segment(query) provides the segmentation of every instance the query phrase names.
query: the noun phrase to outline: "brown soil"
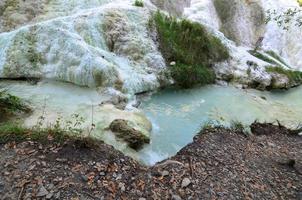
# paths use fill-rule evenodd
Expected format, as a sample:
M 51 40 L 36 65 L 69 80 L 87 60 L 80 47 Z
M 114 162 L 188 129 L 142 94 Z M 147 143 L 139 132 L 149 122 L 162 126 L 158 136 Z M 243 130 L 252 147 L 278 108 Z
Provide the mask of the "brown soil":
M 0 145 L 0 199 L 121 199 L 226 199 L 302 199 L 302 137 L 292 133 L 286 129 L 268 124 L 262 125 L 253 123 L 253 130 L 256 134 L 249 137 L 224 128 L 207 129 L 194 138 L 194 142 L 188 145 L 173 157 L 149 168 L 141 165 L 134 160 L 125 156 L 108 145 L 101 143 L 97 145 L 92 145 L 77 141 L 70 141 L 62 146 L 51 144 L 44 146 L 38 143 L 27 141 L 19 144 L 11 143 Z

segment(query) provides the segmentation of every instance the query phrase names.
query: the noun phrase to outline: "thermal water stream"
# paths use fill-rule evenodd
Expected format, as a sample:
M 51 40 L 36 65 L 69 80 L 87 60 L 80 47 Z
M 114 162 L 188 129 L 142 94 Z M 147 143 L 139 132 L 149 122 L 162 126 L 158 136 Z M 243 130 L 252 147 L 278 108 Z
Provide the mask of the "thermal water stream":
M 294 88 L 287 91 L 263 92 L 250 89 L 246 90 L 238 89 L 232 86 L 223 86 L 213 85 L 187 90 L 166 89 L 158 92 L 151 96 L 146 98 L 141 105 L 140 110 L 126 110 L 124 111 L 116 109 L 112 106 L 99 106 L 100 102 L 105 100 L 109 97 L 100 93 L 94 89 L 76 86 L 71 84 L 51 81 L 43 81 L 34 86 L 24 82 L 8 81 L 1 81 L 0 86 L 8 88 L 9 92 L 20 97 L 28 102 L 34 107 L 35 111 L 29 118 L 25 119 L 25 124 L 29 126 L 35 125 L 39 117 L 44 113 L 47 123 L 54 123 L 59 116 L 64 120 L 71 118 L 72 114 L 79 114 L 85 119 L 84 126 L 88 128 L 92 121 L 96 124 L 96 128 L 93 132 L 93 136 L 97 137 L 112 145 L 119 150 L 132 157 L 139 160 L 148 165 L 150 165 L 176 154 L 179 150 L 192 141 L 193 138 L 203 125 L 211 120 L 215 120 L 222 124 L 227 125 L 233 120 L 237 120 L 246 124 L 250 124 L 255 120 L 272 122 L 277 119 L 290 126 L 294 126 L 302 121 L 302 87 Z M 148 126 L 148 122 L 146 118 L 151 121 L 153 128 L 151 135 L 151 144 L 145 146 L 141 151 L 137 152 L 129 148 L 124 144 L 116 140 L 112 133 L 104 130 L 110 123 L 114 119 L 119 118 L 132 120 Z M 93 111 L 93 120 L 91 115 Z
M 186 145 L 191 142 L 193 138 L 200 130 L 202 126 L 210 121 L 215 121 L 224 125 L 229 125 L 231 121 L 239 121 L 247 125 L 251 124 L 255 120 L 270 122 L 275 122 L 276 119 L 289 126 L 297 126 L 302 120 L 302 87 L 292 89 L 288 91 L 263 92 L 251 89 L 247 90 L 238 89 L 231 86 L 223 86 L 212 85 L 188 90 L 176 90 L 170 89 L 158 92 L 149 99 L 143 103 L 142 108 L 145 114 L 153 124 L 152 139 L 152 143 L 140 152 L 141 157 L 143 161 L 149 164 L 153 164 L 158 161 L 173 155 Z

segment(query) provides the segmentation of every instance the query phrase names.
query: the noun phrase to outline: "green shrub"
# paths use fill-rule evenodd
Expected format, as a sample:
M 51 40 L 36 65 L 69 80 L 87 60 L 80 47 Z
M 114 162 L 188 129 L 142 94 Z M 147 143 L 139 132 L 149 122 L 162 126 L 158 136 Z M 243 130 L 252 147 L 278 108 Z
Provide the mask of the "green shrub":
M 214 81 L 212 69 L 210 67 L 212 63 L 223 61 L 229 58 L 229 53 L 226 47 L 222 44 L 220 40 L 208 33 L 206 29 L 200 24 L 185 19 L 179 20 L 165 15 L 158 11 L 154 15 L 154 20 L 159 37 L 160 43 L 160 49 L 168 64 L 169 62 L 175 61 L 177 65 L 171 66 L 172 75 L 178 85 L 185 87 L 191 87 L 196 84 L 202 84 L 209 83 Z M 184 83 L 187 79 L 189 83 Z M 204 75 L 212 75 L 209 77 Z M 206 81 L 202 79 L 206 77 Z M 191 75 L 194 77 L 189 77 Z
M 144 7 L 144 5 L 143 0 L 135 0 L 134 5 L 138 7 Z
M 197 84 L 209 84 L 214 82 L 215 80 L 215 76 L 214 72 L 206 67 L 189 65 L 181 64 L 177 64 L 171 68 L 171 72 L 172 76 L 179 86 L 180 86 L 184 88 L 189 88 Z
M 15 96 L 10 94 L 5 90 L 0 90 L 0 122 L 5 119 L 9 117 L 18 112 L 29 112 L 30 110 L 30 108 L 26 105 L 23 103 L 21 99 Z
M 294 71 L 285 69 L 279 66 L 267 66 L 266 69 L 267 72 L 281 74 L 281 75 L 285 75 L 289 80 L 292 85 L 302 84 L 302 72 L 300 71 Z

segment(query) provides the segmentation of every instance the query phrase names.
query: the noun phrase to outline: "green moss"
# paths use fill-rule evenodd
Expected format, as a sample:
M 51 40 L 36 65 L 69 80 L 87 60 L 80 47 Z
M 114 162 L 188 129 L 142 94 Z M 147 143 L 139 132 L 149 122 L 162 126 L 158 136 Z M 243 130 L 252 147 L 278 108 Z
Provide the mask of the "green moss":
M 267 56 L 266 56 L 263 54 L 257 51 L 251 50 L 248 51 L 248 52 L 255 57 L 266 62 L 274 65 L 278 65 L 278 63 L 273 60 Z
M 166 16 L 158 11 L 154 15 L 154 19 L 160 41 L 160 48 L 163 55 L 168 63 L 175 61 L 177 65 L 171 66 L 172 75 L 178 85 L 182 87 L 191 87 L 195 84 L 202 84 L 212 82 L 214 81 L 212 69 L 210 67 L 212 63 L 223 61 L 229 58 L 229 53 L 226 47 L 221 42 L 219 39 L 209 34 L 201 24 L 189 21 L 184 19 L 180 20 Z M 211 74 L 210 78 L 204 79 L 208 74 Z M 190 78 L 189 76 L 194 74 L 195 77 Z M 185 83 L 187 79 L 188 83 Z
M 271 73 L 275 73 L 279 74 L 284 75 L 288 78 L 291 85 L 295 85 L 302 84 L 302 73 L 301 71 L 297 71 L 287 70 L 279 66 L 267 66 L 266 69 L 267 72 Z
M 144 4 L 142 0 L 135 0 L 134 5 L 138 7 L 144 7 Z
M 37 51 L 37 44 L 36 46 L 37 41 L 36 34 L 36 30 L 31 30 L 30 33 L 25 35 L 25 41 L 27 41 L 28 47 L 26 54 L 27 57 L 29 62 L 31 63 L 33 68 L 36 69 L 38 68 L 39 63 L 43 63 L 43 58 L 42 54 Z
M 110 125 L 110 130 L 115 133 L 117 137 L 123 140 L 128 143 L 129 147 L 130 147 L 137 150 L 138 149 L 139 149 L 146 143 L 150 143 L 150 138 L 148 137 L 142 132 L 134 128 L 129 121 L 121 119 L 115 119 Z
M 181 63 L 174 66 L 173 65 L 171 72 L 172 76 L 174 79 L 178 84 L 179 85 L 184 88 L 189 88 L 197 84 L 209 84 L 214 82 L 215 80 L 215 76 L 214 72 L 206 67 L 189 65 L 181 64 Z
M 277 60 L 284 65 L 288 67 L 290 67 L 278 54 L 273 51 L 265 51 L 265 52 Z

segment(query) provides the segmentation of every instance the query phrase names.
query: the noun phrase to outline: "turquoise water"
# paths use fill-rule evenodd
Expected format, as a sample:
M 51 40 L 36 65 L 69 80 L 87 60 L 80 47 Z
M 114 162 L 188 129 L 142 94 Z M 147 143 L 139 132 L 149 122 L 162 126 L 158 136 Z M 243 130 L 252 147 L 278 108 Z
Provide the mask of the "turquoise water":
M 302 87 L 292 89 L 288 91 L 267 92 L 263 92 L 255 90 L 243 90 L 228 86 L 226 87 L 222 86 L 212 85 L 205 87 L 187 90 L 177 90 L 169 89 L 156 93 L 150 98 L 144 101 L 142 108 L 147 117 L 153 123 L 152 139 L 152 143 L 144 148 L 140 153 L 140 157 L 145 163 L 152 164 L 173 155 L 183 147 L 192 141 L 192 139 L 205 123 L 213 120 L 223 124 L 227 125 L 233 120 L 237 120 L 246 124 L 250 124 L 255 120 L 272 122 L 277 119 L 291 127 L 302 121 Z
M 86 119 L 83 127 L 89 127 L 91 123 L 92 111 L 93 113 L 93 121 L 97 125 L 93 133 L 107 143 L 112 145 L 117 149 L 134 158 L 139 160 L 148 165 L 150 165 L 174 155 L 182 148 L 192 141 L 192 139 L 205 123 L 212 120 L 228 125 L 231 120 L 236 120 L 248 124 L 252 123 L 255 119 L 271 122 L 277 119 L 290 126 L 294 126 L 302 122 L 302 87 L 292 89 L 288 91 L 268 92 L 263 92 L 255 90 L 244 90 L 229 86 L 226 87 L 214 85 L 187 90 L 168 89 L 160 91 L 145 99 L 140 107 L 141 111 L 123 111 L 116 109 L 112 106 L 99 106 L 102 101 L 110 98 L 99 93 L 94 89 L 77 86 L 70 84 L 45 80 L 34 86 L 24 82 L 12 81 L 0 81 L 0 88 L 3 87 L 9 90 L 12 94 L 16 95 L 29 102 L 33 106 L 35 110 L 31 116 L 25 120 L 25 124 L 29 126 L 37 124 L 37 120 L 44 112 L 47 124 L 55 123 L 56 119 L 60 116 L 68 120 L 72 114 L 77 113 Z M 144 147 L 141 151 L 137 152 L 127 147 L 127 145 L 117 141 L 112 133 L 103 131 L 104 127 L 108 127 L 112 120 L 120 118 L 127 119 L 143 123 L 146 119 L 145 116 L 152 122 L 153 128 L 151 135 L 151 144 Z

